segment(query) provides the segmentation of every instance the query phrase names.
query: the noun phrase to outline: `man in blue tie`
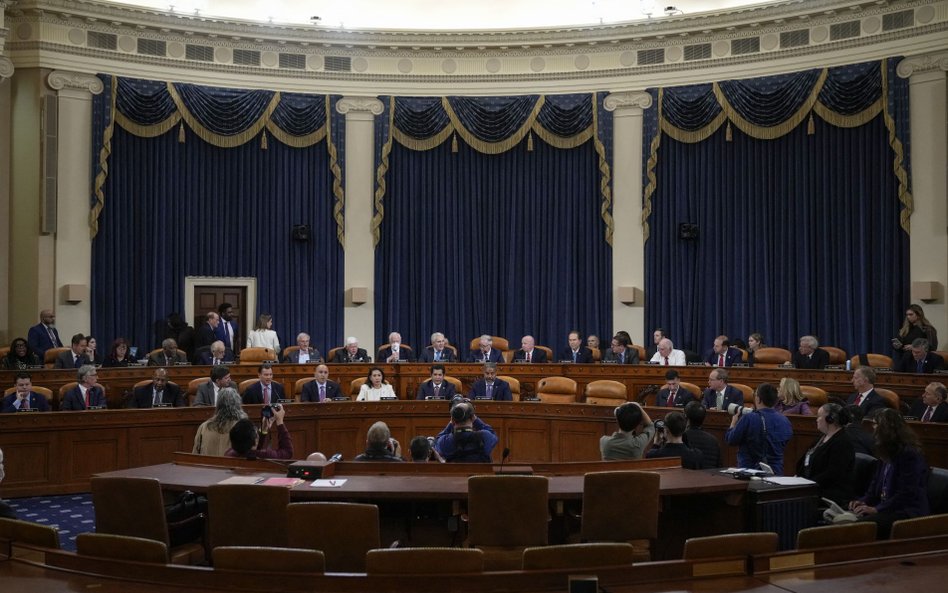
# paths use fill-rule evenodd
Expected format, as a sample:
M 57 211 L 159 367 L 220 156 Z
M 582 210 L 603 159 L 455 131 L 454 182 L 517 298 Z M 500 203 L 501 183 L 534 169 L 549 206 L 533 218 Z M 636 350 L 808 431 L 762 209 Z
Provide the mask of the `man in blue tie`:
M 572 362 L 582 364 L 588 364 L 593 362 L 592 351 L 587 347 L 583 345 L 581 336 L 578 331 L 574 330 L 568 333 L 568 347 L 561 351 L 559 358 L 560 361 Z
M 944 359 L 938 354 L 929 351 L 930 346 L 928 341 L 924 338 L 917 338 L 912 342 L 910 350 L 902 355 L 902 359 L 897 363 L 896 372 L 923 374 L 931 374 L 938 370 L 942 369 L 944 365 Z
M 483 378 L 474 383 L 469 394 L 469 399 L 481 400 L 485 399 L 507 401 L 512 401 L 512 393 L 509 385 L 507 382 L 497 378 L 497 370 L 496 363 L 486 363 L 484 366 Z
M 443 333 L 436 332 L 431 335 L 431 346 L 426 347 L 419 357 L 419 362 L 429 363 L 446 362 L 456 362 L 456 357 L 454 351 L 448 347 L 448 342 Z

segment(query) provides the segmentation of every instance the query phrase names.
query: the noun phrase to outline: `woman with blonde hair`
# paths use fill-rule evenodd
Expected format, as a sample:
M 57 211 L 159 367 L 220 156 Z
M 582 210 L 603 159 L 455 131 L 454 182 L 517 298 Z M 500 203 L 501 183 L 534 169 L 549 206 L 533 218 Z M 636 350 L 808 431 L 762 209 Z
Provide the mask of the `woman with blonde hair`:
M 236 422 L 249 416 L 242 410 L 242 400 L 236 389 L 228 387 L 220 390 L 217 397 L 216 408 L 214 415 L 199 426 L 195 438 L 192 453 L 196 454 L 216 456 L 225 456 L 226 451 L 231 448 L 229 432 Z
M 809 415 L 813 415 L 813 412 L 809 405 L 808 401 L 802 393 L 799 383 L 794 379 L 786 377 L 781 380 L 778 390 L 778 402 L 774 407 L 774 409 L 785 415 L 792 414 Z
M 247 347 L 262 347 L 272 349 L 277 356 L 281 354 L 280 343 L 277 334 L 272 328 L 272 315 L 265 313 L 259 316 L 254 329 L 248 334 L 247 341 Z

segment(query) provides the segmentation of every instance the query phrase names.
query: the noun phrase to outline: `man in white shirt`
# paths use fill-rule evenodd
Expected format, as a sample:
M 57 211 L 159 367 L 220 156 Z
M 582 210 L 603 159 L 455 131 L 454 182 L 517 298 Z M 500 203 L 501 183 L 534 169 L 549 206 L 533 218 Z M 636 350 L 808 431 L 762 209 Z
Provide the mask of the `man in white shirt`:
M 286 357 L 286 362 L 297 364 L 303 364 L 322 361 L 319 351 L 310 346 L 311 337 L 306 333 L 301 331 L 296 338 L 296 342 L 298 350 L 289 353 Z
M 663 338 L 658 345 L 658 350 L 648 362 L 666 366 L 684 366 L 687 364 L 685 355 L 683 351 L 675 349 L 672 341 L 667 338 Z

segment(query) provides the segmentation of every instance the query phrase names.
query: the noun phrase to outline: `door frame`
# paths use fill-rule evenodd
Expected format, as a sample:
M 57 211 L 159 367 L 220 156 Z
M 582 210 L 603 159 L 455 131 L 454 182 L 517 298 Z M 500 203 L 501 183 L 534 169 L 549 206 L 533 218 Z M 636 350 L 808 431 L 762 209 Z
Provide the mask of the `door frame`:
M 184 297 L 185 319 L 189 321 L 195 319 L 194 291 L 197 286 L 206 286 L 241 287 L 245 289 L 247 298 L 244 314 L 243 327 L 248 328 L 248 332 L 254 325 L 253 315 L 256 310 L 256 289 L 257 279 L 253 277 L 222 277 L 186 276 L 184 287 Z

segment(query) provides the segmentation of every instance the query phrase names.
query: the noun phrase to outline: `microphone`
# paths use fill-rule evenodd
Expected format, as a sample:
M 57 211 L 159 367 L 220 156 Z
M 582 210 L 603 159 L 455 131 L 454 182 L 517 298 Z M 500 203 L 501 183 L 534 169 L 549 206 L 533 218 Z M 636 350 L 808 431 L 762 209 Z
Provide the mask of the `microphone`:
M 505 447 L 502 452 L 502 458 L 501 462 L 500 467 L 497 473 L 502 475 L 503 471 L 503 467 L 506 460 L 510 456 L 510 451 L 509 447 Z
M 336 453 L 327 460 L 327 462 L 335 462 L 342 461 L 343 457 L 344 456 L 340 453 Z

